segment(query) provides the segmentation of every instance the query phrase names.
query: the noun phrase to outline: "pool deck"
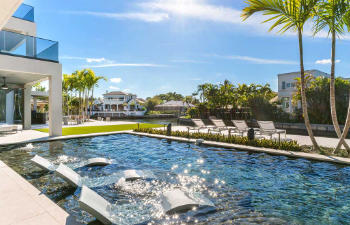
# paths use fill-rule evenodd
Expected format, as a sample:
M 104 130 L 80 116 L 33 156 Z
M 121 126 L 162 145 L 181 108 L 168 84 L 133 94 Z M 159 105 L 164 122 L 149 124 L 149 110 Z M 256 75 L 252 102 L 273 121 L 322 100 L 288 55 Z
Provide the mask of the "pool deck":
M 43 224 L 62 225 L 77 225 L 78 223 L 66 212 L 43 194 L 18 174 L 1 161 L 0 162 L 0 225 L 39 225 Z M 161 135 L 138 133 L 131 131 L 122 131 L 68 136 L 50 137 L 46 133 L 42 133 L 34 130 L 25 130 L 12 135 L 0 137 L 0 145 L 19 144 L 47 141 L 55 141 L 76 138 L 101 136 L 115 134 L 130 134 L 171 140 L 191 143 L 195 143 L 196 139 L 192 139 L 177 137 L 173 137 Z M 300 152 L 295 152 L 256 147 L 232 144 L 209 141 L 204 141 L 203 144 L 216 147 L 236 149 L 261 153 L 265 153 L 273 155 L 278 155 L 296 158 L 302 158 L 324 162 L 328 162 L 346 165 L 350 165 L 350 158 L 345 158 Z M 337 139 L 333 138 L 321 138 L 322 143 L 335 144 Z M 173 130 L 187 130 L 187 127 L 173 127 Z M 105 125 L 114 125 L 111 122 Z M 94 123 L 97 125 L 103 125 L 100 123 Z M 309 137 L 303 137 L 305 140 Z
M 71 216 L 42 193 L 27 181 L 1 161 L 0 162 L 0 221 L 0 225 L 79 225 Z

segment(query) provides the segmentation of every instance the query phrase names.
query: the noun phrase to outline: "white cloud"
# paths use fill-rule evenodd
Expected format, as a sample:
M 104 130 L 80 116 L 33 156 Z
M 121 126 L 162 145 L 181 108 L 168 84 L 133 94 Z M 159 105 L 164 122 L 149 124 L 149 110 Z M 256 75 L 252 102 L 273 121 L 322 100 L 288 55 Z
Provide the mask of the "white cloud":
M 182 59 L 184 60 L 171 60 L 171 62 L 176 63 L 188 63 L 199 64 L 203 64 L 208 62 L 196 60 Z
M 114 90 L 120 90 L 120 88 L 115 86 L 109 86 L 109 89 Z
M 124 89 L 123 92 L 130 92 L 130 89 Z
M 235 55 L 231 56 L 227 56 L 217 55 L 215 54 L 211 56 L 227 59 L 232 60 L 237 60 L 249 62 L 257 64 L 274 64 L 293 65 L 297 65 L 298 63 L 299 62 L 287 60 L 273 59 L 259 58 L 247 56 L 239 56 Z
M 114 83 L 121 83 L 122 82 L 122 78 L 111 78 L 110 81 Z
M 169 18 L 168 14 L 164 13 L 144 13 L 140 12 L 122 13 L 110 13 L 102 12 L 82 11 L 67 11 L 64 13 L 79 15 L 89 15 L 99 17 L 109 18 L 116 19 L 130 19 L 139 20 L 147 22 L 160 22 Z
M 326 65 L 327 64 L 331 64 L 331 59 L 321 59 L 323 60 L 318 60 L 314 63 L 317 64 Z M 334 62 L 339 63 L 341 62 L 341 60 L 337 60 Z
M 96 62 L 99 63 L 107 60 L 104 58 L 86 58 L 86 60 L 89 64 L 90 63 Z
M 99 68 L 116 67 L 165 67 L 165 65 L 154 64 L 144 63 L 107 63 L 109 64 L 93 65 L 86 65 L 82 67 Z
M 60 59 L 73 60 L 82 60 L 88 62 L 86 63 L 91 63 L 95 62 L 99 63 L 101 62 L 108 61 L 104 58 L 90 58 L 84 57 L 68 56 L 64 56 L 60 57 Z

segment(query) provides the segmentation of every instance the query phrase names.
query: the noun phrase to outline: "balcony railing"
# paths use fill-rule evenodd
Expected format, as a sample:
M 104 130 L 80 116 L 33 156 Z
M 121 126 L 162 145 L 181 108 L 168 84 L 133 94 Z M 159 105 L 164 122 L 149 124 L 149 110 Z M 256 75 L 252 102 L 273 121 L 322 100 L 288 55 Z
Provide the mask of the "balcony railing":
M 20 6 L 13 15 L 13 17 L 32 22 L 34 22 L 34 8 L 32 6 L 24 4 L 21 4 Z
M 0 31 L 0 54 L 6 54 L 19 56 L 36 59 L 58 62 L 58 42 L 39 38 L 20 34 L 7 31 Z

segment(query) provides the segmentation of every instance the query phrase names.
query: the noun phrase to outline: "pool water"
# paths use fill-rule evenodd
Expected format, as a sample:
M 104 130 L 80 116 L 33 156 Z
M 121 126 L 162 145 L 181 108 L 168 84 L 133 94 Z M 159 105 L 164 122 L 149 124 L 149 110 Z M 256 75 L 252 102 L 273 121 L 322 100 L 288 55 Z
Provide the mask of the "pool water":
M 104 177 L 126 169 L 134 169 L 151 170 L 157 178 L 156 180 L 139 181 L 105 185 L 100 187 L 96 187 L 92 189 L 116 206 L 115 217 L 121 224 L 273 224 L 350 224 L 350 167 L 301 159 L 293 159 L 282 156 L 276 156 L 226 149 L 217 148 L 131 135 L 121 134 L 115 135 L 33 144 L 33 147 L 15 146 L 0 149 L 0 159 L 10 166 L 60 206 L 75 217 L 78 222 L 89 224 L 98 224 L 93 217 L 80 209 L 77 201 L 81 190 L 69 187 L 63 180 L 52 173 L 46 173 L 32 164 L 29 160 L 36 154 L 51 160 L 57 164 L 61 162 L 75 169 L 81 176 L 93 178 L 100 177 L 103 181 Z M 216 211 L 197 215 L 191 211 L 183 214 L 167 216 L 163 214 L 160 204 L 160 196 L 163 191 L 179 188 L 189 193 L 200 193 L 212 201 L 216 207 Z M 104 167 L 89 168 L 85 167 L 75 168 L 78 163 L 93 157 L 106 157 L 115 160 L 115 164 Z

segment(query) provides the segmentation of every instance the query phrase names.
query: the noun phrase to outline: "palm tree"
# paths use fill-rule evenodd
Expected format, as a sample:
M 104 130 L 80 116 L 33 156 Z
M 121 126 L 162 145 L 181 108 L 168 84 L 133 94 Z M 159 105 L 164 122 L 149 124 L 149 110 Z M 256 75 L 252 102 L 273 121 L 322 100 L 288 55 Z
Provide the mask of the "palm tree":
M 244 21 L 251 16 L 256 13 L 262 12 L 263 15 L 270 16 L 270 18 L 262 22 L 270 22 L 274 21 L 273 25 L 270 27 L 269 31 L 271 31 L 277 27 L 281 27 L 279 31 L 280 33 L 284 33 L 289 30 L 296 31 L 298 35 L 299 45 L 300 64 L 301 80 L 301 87 L 302 103 L 303 115 L 307 131 L 315 149 L 319 149 L 319 146 L 313 134 L 308 114 L 306 97 L 305 92 L 305 75 L 303 55 L 303 34 L 304 26 L 307 21 L 313 17 L 313 12 L 319 1 L 320 0 L 248 0 L 245 2 L 249 5 L 243 9 L 242 17 Z
M 330 89 L 330 100 L 331 116 L 334 128 L 339 139 L 341 137 L 342 133 L 339 126 L 336 109 L 335 90 L 335 75 L 336 53 L 336 38 L 345 32 L 344 28 L 346 24 L 346 18 L 348 17 L 349 5 L 347 0 L 328 0 L 326 1 L 320 2 L 316 10 L 316 19 L 314 28 L 315 34 L 323 30 L 328 27 L 328 32 L 331 36 L 332 40 L 331 59 L 331 66 Z M 350 152 L 350 149 L 348 145 L 345 141 L 340 139 L 348 152 Z M 338 150 L 338 147 L 334 150 L 334 151 Z

